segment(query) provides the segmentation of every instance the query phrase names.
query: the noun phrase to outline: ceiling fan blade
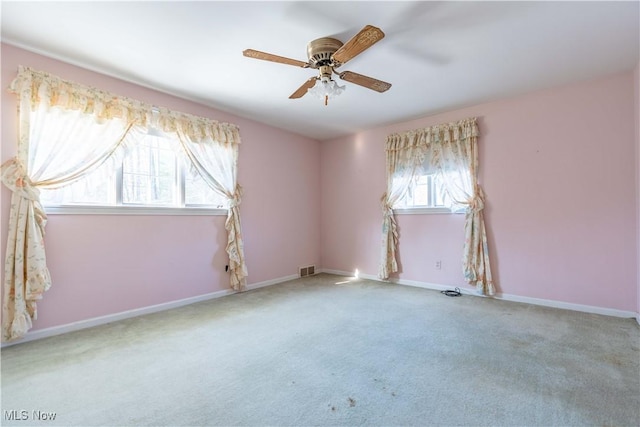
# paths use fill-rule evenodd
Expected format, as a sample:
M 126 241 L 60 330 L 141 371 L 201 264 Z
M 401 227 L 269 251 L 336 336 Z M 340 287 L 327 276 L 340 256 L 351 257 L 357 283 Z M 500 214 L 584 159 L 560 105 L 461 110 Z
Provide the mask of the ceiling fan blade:
M 367 25 L 357 34 L 348 41 L 334 53 L 332 57 L 334 61 L 344 64 L 373 45 L 384 37 L 384 33 L 379 28 L 369 25 Z
M 288 98 L 291 99 L 295 99 L 300 98 L 306 94 L 309 88 L 313 87 L 318 77 L 313 77 L 309 79 L 299 88 Z
M 308 68 L 309 64 L 308 63 L 292 59 L 271 54 L 251 49 L 247 49 L 243 51 L 243 55 L 246 57 L 258 59 L 268 61 L 297 66 L 304 68 Z
M 344 71 L 338 75 L 341 79 L 373 90 L 381 93 L 387 91 L 392 85 L 389 83 L 366 76 L 356 73 L 348 71 Z

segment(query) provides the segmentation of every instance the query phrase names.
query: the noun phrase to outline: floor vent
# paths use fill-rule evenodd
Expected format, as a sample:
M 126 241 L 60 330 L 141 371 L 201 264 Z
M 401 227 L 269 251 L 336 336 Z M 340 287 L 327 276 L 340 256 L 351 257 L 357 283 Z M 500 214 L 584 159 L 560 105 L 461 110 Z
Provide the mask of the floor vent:
M 313 266 L 301 267 L 300 266 L 299 272 L 299 276 L 302 277 L 310 276 L 315 274 L 315 266 L 311 265 Z

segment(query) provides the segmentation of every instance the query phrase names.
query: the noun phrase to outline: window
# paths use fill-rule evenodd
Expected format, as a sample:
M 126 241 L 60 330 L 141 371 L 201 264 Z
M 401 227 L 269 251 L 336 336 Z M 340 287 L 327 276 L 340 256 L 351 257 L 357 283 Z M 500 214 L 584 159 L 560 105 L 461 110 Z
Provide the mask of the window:
M 444 189 L 442 179 L 435 174 L 426 174 L 419 176 L 416 182 L 411 185 L 407 194 L 397 205 L 397 209 L 401 211 L 418 209 L 421 212 L 425 211 L 440 212 L 450 212 L 451 202 Z
M 204 213 L 213 214 L 216 209 L 223 209 L 225 214 L 228 207 L 227 200 L 213 191 L 199 175 L 191 173 L 182 156 L 178 156 L 174 150 L 178 142 L 168 137 L 147 135 L 132 147 L 117 169 L 115 174 L 109 174 L 108 165 L 104 165 L 91 174 L 69 186 L 53 190 L 41 189 L 41 201 L 48 212 L 61 213 L 91 212 L 91 208 L 100 212 L 109 211 L 131 213 L 137 209 L 141 212 L 150 213 L 176 212 L 176 208 L 182 210 L 184 214 Z

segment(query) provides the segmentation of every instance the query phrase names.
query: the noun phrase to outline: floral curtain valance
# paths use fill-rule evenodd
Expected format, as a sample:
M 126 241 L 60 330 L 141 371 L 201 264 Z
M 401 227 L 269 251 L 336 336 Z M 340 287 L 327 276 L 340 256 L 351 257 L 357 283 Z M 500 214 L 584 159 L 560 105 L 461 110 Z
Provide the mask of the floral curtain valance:
M 9 90 L 18 95 L 22 106 L 30 104 L 32 111 L 43 105 L 50 107 L 59 107 L 69 110 L 78 110 L 102 120 L 108 119 L 119 118 L 133 125 L 138 125 L 146 128 L 151 124 L 164 132 L 171 133 L 179 130 L 193 140 L 199 141 L 209 139 L 225 144 L 240 144 L 239 128 L 234 125 L 154 106 L 137 100 L 114 94 L 88 86 L 65 80 L 48 73 L 34 70 L 28 67 L 20 66 L 17 76 L 11 84 Z
M 386 144 L 386 151 L 406 150 L 412 148 L 419 148 L 435 142 L 449 142 L 463 140 L 469 138 L 478 136 L 477 118 L 469 118 L 457 122 L 435 125 L 430 127 L 399 133 L 392 134 L 387 137 Z

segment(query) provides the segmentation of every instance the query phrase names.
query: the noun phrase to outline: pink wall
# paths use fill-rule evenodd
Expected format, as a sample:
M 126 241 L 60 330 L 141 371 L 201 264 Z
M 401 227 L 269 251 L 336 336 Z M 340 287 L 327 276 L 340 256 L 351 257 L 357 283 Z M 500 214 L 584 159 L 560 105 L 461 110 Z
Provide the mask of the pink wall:
M 634 103 L 635 135 L 636 159 L 636 186 L 637 192 L 636 196 L 637 204 L 637 208 L 636 212 L 637 216 L 637 300 L 637 306 L 636 311 L 638 314 L 637 319 L 640 324 L 640 61 L 634 71 Z
M 47 227 L 46 244 L 53 285 L 39 305 L 39 318 L 34 325 L 35 330 L 209 293 L 229 288 L 227 273 L 223 272 L 228 259 L 225 252 L 226 236 L 223 216 L 168 216 L 50 215 Z M 296 274 L 300 265 L 320 264 L 319 230 L 319 142 L 283 131 L 239 117 L 99 74 L 3 44 L 1 86 L 6 89 L 16 74 L 19 64 L 56 74 L 64 78 L 172 109 L 237 124 L 243 141 L 239 153 L 239 180 L 245 191 L 241 209 L 246 259 L 249 271 L 248 283 L 252 284 Z M 17 135 L 16 97 L 2 89 L 2 162 L 14 155 Z M 2 185 L 1 232 L 0 238 L 3 261 L 6 241 L 9 191 Z
M 472 107 L 371 130 L 321 144 L 321 196 L 322 262 L 324 268 L 376 275 L 379 262 L 382 219 L 379 200 L 385 188 L 384 142 L 388 134 L 474 116 L 479 118 L 480 138 L 480 181 L 488 197 L 485 211 L 493 273 L 500 293 L 631 311 L 636 308 L 637 270 L 636 235 L 631 231 L 637 229 L 635 176 L 633 74 L 629 72 L 603 79 Z M 401 215 L 397 217 L 400 235 L 400 279 L 466 287 L 461 271 L 464 217 L 450 215 Z M 435 270 L 435 260 L 442 260 L 442 270 Z

